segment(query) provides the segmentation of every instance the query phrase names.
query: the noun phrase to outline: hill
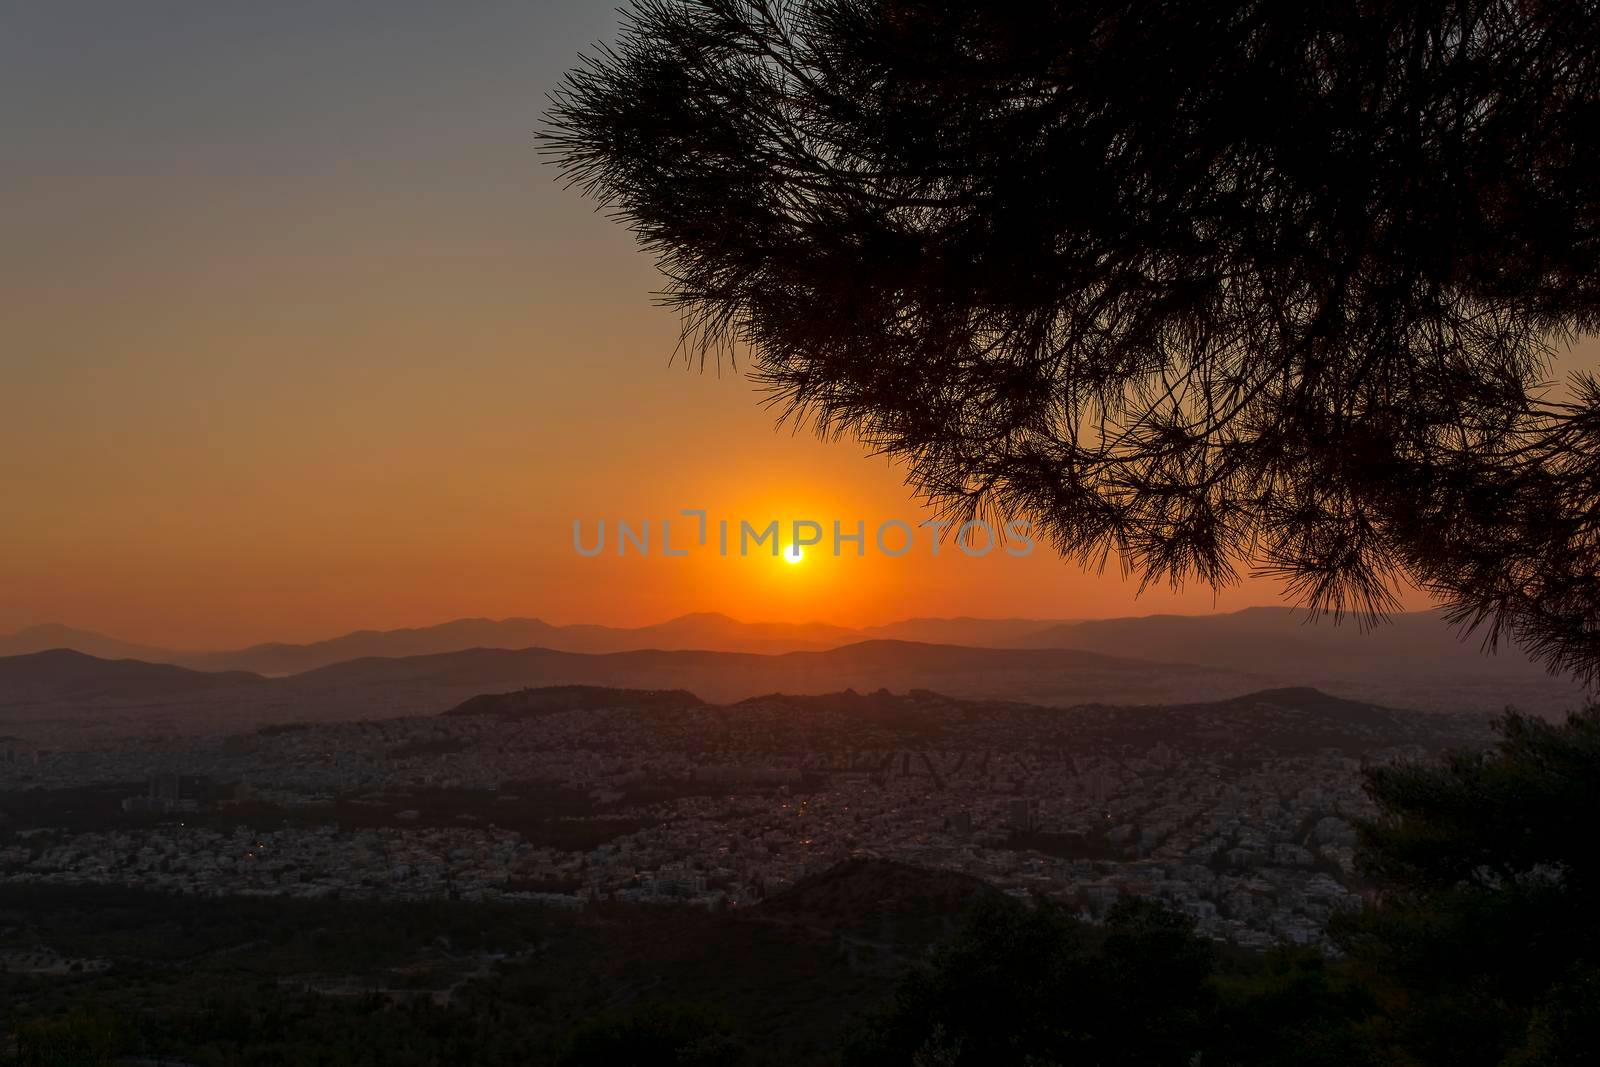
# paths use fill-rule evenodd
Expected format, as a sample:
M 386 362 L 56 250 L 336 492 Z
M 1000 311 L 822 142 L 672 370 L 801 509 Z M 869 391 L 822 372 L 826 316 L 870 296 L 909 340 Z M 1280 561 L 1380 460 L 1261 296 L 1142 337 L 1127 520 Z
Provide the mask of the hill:
M 682 689 L 719 704 L 768 693 L 817 694 L 848 688 L 864 691 L 930 689 L 955 695 L 1058 704 L 1097 702 L 1151 703 L 1195 697 L 1224 697 L 1264 687 L 1260 676 L 1189 664 L 1172 665 L 1062 649 L 986 649 L 871 640 L 825 651 L 767 654 L 653 650 L 592 655 L 537 648 L 518 650 L 486 649 L 396 659 L 368 658 L 314 670 L 283 681 L 301 693 L 342 693 L 348 700 L 390 692 L 398 707 L 433 711 L 482 692 L 559 685 L 592 685 L 633 689 Z
M 1512 648 L 1485 656 L 1476 642 L 1461 640 L 1438 612 L 1401 613 L 1365 632 L 1352 622 L 1335 623 L 1331 619 L 1309 620 L 1291 607 L 1261 607 L 1210 615 L 1157 615 L 1072 622 L 1040 629 L 1019 642 L 1023 647 L 1066 648 L 1212 664 L 1240 669 L 1259 668 L 1265 659 L 1280 673 L 1385 668 L 1397 666 L 1466 668 L 1475 674 L 1496 674 L 1529 679 L 1543 678 L 1547 672 Z
M 926 617 L 908 619 L 881 625 L 861 628 L 860 636 L 870 639 L 886 639 L 935 644 L 981 647 L 1049 647 L 1032 645 L 1030 641 L 1034 636 L 1065 624 L 1063 620 L 1048 620 L 1015 618 L 995 619 L 964 617 L 943 618 Z
M 69 650 L 59 649 L 0 659 L 0 706 L 21 706 L 90 699 L 113 699 L 121 701 L 147 701 L 182 695 L 223 693 L 262 686 L 267 680 L 244 672 L 204 673 L 165 664 L 155 664 L 132 660 L 106 660 Z
M 361 658 L 281 678 L 266 678 L 251 672 L 201 672 L 166 664 L 102 660 L 64 649 L 0 662 L 0 705 L 14 713 L 29 708 L 30 734 L 137 729 L 138 719 L 122 712 L 143 704 L 152 729 L 213 731 L 246 728 L 268 722 L 313 721 L 441 712 L 477 695 L 555 686 L 597 686 L 634 690 L 680 690 L 720 704 L 776 692 L 800 695 L 858 691 L 932 689 L 963 697 L 1021 700 L 1045 705 L 1094 702 L 1155 703 L 1192 697 L 1217 698 L 1262 688 L 1260 677 L 1192 665 L 1167 665 L 1060 649 L 1007 650 L 873 640 L 824 651 L 780 654 L 653 650 L 592 654 L 537 648 L 514 650 L 481 648 L 422 656 Z
M 199 669 L 214 670 L 242 669 L 277 676 L 297 674 L 356 659 L 405 657 L 464 651 L 479 648 L 506 649 L 542 648 L 575 653 L 604 653 L 637 650 L 708 650 L 769 653 L 828 648 L 859 639 L 859 632 L 821 623 L 747 623 L 717 613 L 697 613 L 642 627 L 622 628 L 588 624 L 554 625 L 535 618 L 461 619 L 427 627 L 381 631 L 365 630 L 310 644 L 267 643 L 233 651 L 206 653 L 169 653 L 160 658 Z
M 1431 710 L 1497 710 L 1509 704 L 1534 713 L 1561 713 L 1581 707 L 1586 697 L 1582 685 L 1550 674 L 1514 647 L 1486 655 L 1475 640 L 1462 641 L 1438 612 L 1402 613 L 1366 632 L 1348 621 L 1338 626 L 1330 619 L 1306 621 L 1303 614 L 1290 608 L 1260 607 L 1231 613 L 1197 616 L 1159 615 L 1066 623 L 1040 630 L 1020 643 L 1036 648 L 1064 648 L 1174 662 L 1203 663 L 1219 669 L 1248 671 L 1273 678 L 1281 684 L 1308 685 L 1387 704 Z
M 356 631 L 325 640 L 307 643 L 268 642 L 234 650 L 186 651 L 142 645 L 59 624 L 40 625 L 0 636 L 0 657 L 64 648 L 106 659 L 136 659 L 147 662 L 173 664 L 207 672 L 241 671 L 283 677 L 365 657 L 397 658 L 485 648 L 508 649 L 542 648 L 579 653 L 602 653 L 648 649 L 734 651 L 769 654 L 830 648 L 862 639 L 862 631 L 821 623 L 747 623 L 719 613 L 694 613 L 647 626 L 630 628 L 587 624 L 556 625 L 534 618 L 464 618 L 426 627 Z
M 0 658 L 18 656 L 63 649 L 72 650 L 103 659 L 134 659 L 149 662 L 169 662 L 181 653 L 126 641 L 95 632 L 54 623 L 28 627 L 10 634 L 0 634 Z
M 286 677 L 265 679 L 249 672 L 204 673 L 167 665 L 101 660 L 62 650 L 35 662 L 24 656 L 0 672 L 14 681 L 0 684 L 0 705 L 12 711 L 11 724 L 22 725 L 15 713 L 26 704 L 31 736 L 87 735 L 85 731 L 123 733 L 140 728 L 140 717 L 126 713 L 140 704 L 147 729 L 208 732 L 247 729 L 264 723 L 386 717 L 437 713 L 481 694 L 555 686 L 597 686 L 633 690 L 680 690 L 721 705 L 780 691 L 801 696 L 853 690 L 935 690 L 964 698 L 1013 700 L 1048 705 L 1095 703 L 1154 704 L 1194 698 L 1215 699 L 1259 689 L 1270 683 L 1257 676 L 1187 664 L 1163 664 L 1063 649 L 985 649 L 873 640 L 830 650 L 777 655 L 659 650 L 590 654 L 544 649 L 478 649 L 422 656 L 362 658 Z
M 1497 711 L 1508 704 L 1533 713 L 1558 716 L 1583 705 L 1587 693 L 1570 679 L 1550 676 L 1514 648 L 1485 656 L 1474 641 L 1462 642 L 1437 612 L 1399 614 L 1370 632 L 1326 619 L 1309 623 L 1292 608 L 1266 607 L 1213 615 L 1162 615 L 1068 622 L 1030 619 L 916 618 L 858 630 L 824 624 L 746 623 L 718 613 L 695 613 L 640 628 L 551 624 L 534 618 L 462 619 L 428 627 L 353 633 L 309 644 L 268 643 L 234 651 L 197 653 L 147 648 L 67 626 L 40 626 L 0 638 L 0 650 L 18 654 L 67 647 L 106 659 L 136 659 L 216 672 L 238 670 L 284 678 L 359 660 L 408 658 L 484 650 L 529 650 L 598 655 L 626 652 L 709 652 L 763 656 L 827 652 L 877 643 L 985 650 L 1004 649 L 1065 650 L 1162 664 L 1154 684 L 1107 696 L 1135 702 L 1182 697 L 1170 685 L 1176 665 L 1212 676 L 1249 675 L 1249 682 L 1232 690 L 1306 684 L 1379 703 L 1432 710 Z M 476 677 L 497 687 L 575 683 L 651 688 L 684 686 L 699 691 L 704 670 L 680 661 L 644 667 L 637 663 L 529 674 L 521 669 Z M 719 699 L 765 691 L 820 692 L 844 686 L 862 688 L 923 686 L 922 667 L 895 666 L 892 678 L 883 676 L 884 664 L 860 665 L 864 672 L 839 679 L 809 678 L 802 662 L 774 671 L 748 669 Z M 1100 698 L 1102 687 L 1059 687 L 1038 677 L 1038 663 L 991 661 L 1005 676 L 957 682 L 961 693 L 1048 702 Z M 986 662 L 949 652 L 972 672 Z M 1194 697 L 1221 696 L 1225 690 L 1203 685 Z M 933 666 L 943 676 L 954 668 Z M 473 694 L 456 691 L 452 701 Z
M 802 697 L 850 689 L 858 692 L 932 690 L 960 699 L 1011 701 L 1043 706 L 1166 706 L 1227 699 L 1293 685 L 1309 685 L 1367 705 L 1492 714 L 1507 705 L 1555 717 L 1581 705 L 1585 694 L 1571 682 L 1493 665 L 1486 674 L 1470 660 L 1477 652 L 1448 646 L 1468 661 L 1424 656 L 1424 640 L 1404 641 L 1374 660 L 1366 650 L 1324 655 L 1314 643 L 1329 636 L 1295 627 L 1304 647 L 1290 647 L 1279 628 L 1284 617 L 1263 611 L 1212 618 L 1160 617 L 1067 627 L 1053 638 L 1097 644 L 1098 648 L 986 648 L 890 640 L 863 641 L 830 649 L 777 654 L 661 649 L 588 654 L 540 647 L 517 649 L 479 648 L 415 656 L 363 657 L 275 679 L 244 671 L 202 672 L 166 664 L 101 659 L 61 649 L 0 662 L 0 709 L 9 713 L 4 724 L 35 739 L 122 735 L 132 730 L 229 731 L 269 723 L 434 714 L 482 694 L 556 686 L 597 686 L 643 691 L 678 691 L 721 705 L 773 693 Z M 1402 636 L 1418 631 L 1438 647 L 1436 619 L 1407 617 L 1395 627 Z M 1330 638 L 1342 642 L 1381 641 L 1348 628 Z M 1125 653 L 1149 648 L 1180 659 L 1131 658 Z

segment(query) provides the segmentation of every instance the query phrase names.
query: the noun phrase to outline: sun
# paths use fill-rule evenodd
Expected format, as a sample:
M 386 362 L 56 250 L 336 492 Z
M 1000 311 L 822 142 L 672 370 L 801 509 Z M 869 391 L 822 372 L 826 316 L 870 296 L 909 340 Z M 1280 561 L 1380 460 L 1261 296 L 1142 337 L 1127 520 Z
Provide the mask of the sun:
M 799 564 L 803 561 L 804 557 L 802 549 L 800 545 L 796 544 L 791 546 L 790 550 L 783 557 L 788 564 L 793 565 Z

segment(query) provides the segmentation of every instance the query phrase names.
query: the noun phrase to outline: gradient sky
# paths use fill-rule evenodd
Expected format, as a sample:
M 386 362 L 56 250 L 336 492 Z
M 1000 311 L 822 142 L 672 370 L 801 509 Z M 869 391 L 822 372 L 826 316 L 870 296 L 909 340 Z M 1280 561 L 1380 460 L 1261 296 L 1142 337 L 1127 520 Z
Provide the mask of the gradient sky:
M 730 518 L 921 519 L 896 471 L 851 442 L 823 444 L 776 429 L 756 390 L 736 374 L 694 374 L 670 363 L 677 323 L 651 301 L 658 278 L 625 231 L 558 184 L 532 142 L 546 94 L 581 49 L 612 34 L 612 7 L 588 2 L 277 3 L 37 0 L 0 9 L 0 321 L 0 630 L 55 620 L 140 640 L 195 647 L 323 637 L 354 628 L 418 625 L 470 614 L 640 625 L 690 610 L 720 610 L 742 618 L 871 623 L 923 613 L 1073 617 L 1223 609 L 1276 601 L 1276 587 L 1255 581 L 1216 597 L 1205 588 L 1135 594 L 1117 575 L 1089 576 L 1039 550 L 1027 560 L 915 551 L 900 561 L 815 558 L 793 568 L 768 560 L 578 558 L 571 549 L 572 519 L 659 518 L 693 505 Z

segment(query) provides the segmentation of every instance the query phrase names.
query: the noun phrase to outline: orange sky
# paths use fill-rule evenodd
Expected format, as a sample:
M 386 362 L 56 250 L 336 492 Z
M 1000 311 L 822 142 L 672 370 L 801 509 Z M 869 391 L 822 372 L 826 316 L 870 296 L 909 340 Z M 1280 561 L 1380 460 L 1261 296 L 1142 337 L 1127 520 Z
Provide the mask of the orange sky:
M 1117 576 L 1086 576 L 1039 549 L 1028 559 L 911 553 L 901 560 L 814 557 L 792 569 L 768 559 L 579 559 L 570 547 L 572 519 L 661 518 L 693 505 L 730 518 L 919 519 L 897 472 L 851 443 L 827 444 L 777 431 L 747 381 L 669 366 L 677 324 L 650 299 L 658 279 L 624 231 L 558 186 L 530 140 L 544 94 L 576 51 L 611 30 L 604 5 L 487 4 L 472 17 L 440 22 L 443 4 L 389 6 L 385 31 L 295 8 L 284 26 L 243 11 L 153 29 L 108 4 L 93 18 L 42 4 L 0 29 L 1 115 L 22 166 L 0 168 L 0 316 L 7 334 L 0 361 L 0 630 L 55 620 L 142 640 L 196 648 L 323 637 L 354 628 L 426 624 L 468 614 L 638 625 L 696 609 L 744 617 L 864 624 L 920 614 L 1067 617 L 1223 609 L 1277 601 L 1272 585 L 1135 596 Z M 86 87 L 56 53 L 86 56 L 100 82 Z

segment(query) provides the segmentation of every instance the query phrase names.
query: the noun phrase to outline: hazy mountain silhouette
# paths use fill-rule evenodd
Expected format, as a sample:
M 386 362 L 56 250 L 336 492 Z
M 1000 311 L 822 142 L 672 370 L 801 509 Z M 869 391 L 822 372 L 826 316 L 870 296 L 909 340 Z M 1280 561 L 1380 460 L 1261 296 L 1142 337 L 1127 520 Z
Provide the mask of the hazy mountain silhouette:
M 154 664 L 129 659 L 107 660 L 64 648 L 12 657 L 0 658 L 0 704 L 16 706 L 93 698 L 132 701 L 155 700 L 170 696 L 255 688 L 266 685 L 267 679 L 244 672 L 204 673 L 166 664 Z
M 28 627 L 10 634 L 0 634 L 0 658 L 61 649 L 69 649 L 103 659 L 134 659 L 150 662 L 173 662 L 172 657 L 183 655 L 173 651 L 121 640 L 113 637 L 56 623 L 47 623 Z
M 155 648 L 61 625 L 38 626 L 0 637 L 0 655 L 14 655 L 65 647 L 102 658 L 170 663 L 206 671 L 239 670 L 285 677 L 361 658 L 422 656 L 481 648 L 514 649 L 540 648 L 584 654 L 659 649 L 775 654 L 827 650 L 876 639 L 979 648 L 1062 648 L 1171 663 L 1189 663 L 1268 675 L 1285 683 L 1336 684 L 1362 677 L 1381 682 L 1460 680 L 1505 684 L 1549 682 L 1543 669 L 1513 648 L 1485 657 L 1475 641 L 1462 642 L 1436 612 L 1398 614 L 1369 634 L 1325 619 L 1309 624 L 1293 608 L 1265 607 L 1212 615 L 1162 615 L 1079 621 L 968 618 L 917 618 L 857 629 L 815 622 L 802 624 L 743 622 L 719 613 L 692 613 L 654 625 L 631 628 L 588 624 L 554 625 L 535 618 L 459 619 L 428 627 L 359 631 L 307 644 L 273 642 L 230 651 L 194 652 Z
M 1023 642 L 1030 647 L 1051 647 L 1146 657 L 1154 660 L 1200 663 L 1272 676 L 1287 684 L 1311 685 L 1408 708 L 1477 710 L 1512 704 L 1531 711 L 1576 710 L 1586 698 L 1581 684 L 1551 674 L 1514 647 L 1486 655 L 1475 638 L 1462 641 L 1437 611 L 1398 614 L 1367 633 L 1349 621 L 1336 625 L 1328 617 L 1308 623 L 1303 613 L 1284 607 L 1257 607 L 1231 613 L 1200 616 L 1159 615 L 1066 623 L 1037 632 Z
M 606 651 L 616 651 L 654 647 L 666 649 L 701 649 L 774 653 L 831 648 L 860 639 L 860 631 L 818 622 L 797 624 L 777 623 L 745 623 L 720 613 L 697 613 L 681 616 L 663 623 L 631 630 L 613 631 L 619 639 L 630 643 Z
M 1019 641 L 1019 647 L 1058 647 L 1197 662 L 1259 671 L 1267 663 L 1275 670 L 1294 672 L 1392 666 L 1466 668 L 1477 674 L 1512 674 L 1531 678 L 1545 676 L 1545 670 L 1512 647 L 1491 656 L 1483 654 L 1476 640 L 1461 641 L 1438 612 L 1400 613 L 1367 633 L 1348 620 L 1338 624 L 1327 618 L 1306 622 L 1304 613 L 1285 607 L 1256 607 L 1230 613 L 1196 616 L 1162 615 L 1070 622 L 1043 628 Z
M 304 644 L 276 642 L 259 644 L 242 649 L 183 656 L 183 663 L 206 669 L 246 669 L 269 675 L 290 675 L 345 661 L 375 656 L 402 657 L 481 647 L 551 647 L 559 643 L 588 644 L 600 639 L 609 628 L 597 626 L 558 627 L 533 618 L 486 619 L 469 617 L 427 627 L 356 631 L 330 639 Z
M 790 702 L 849 689 L 859 693 L 933 691 L 953 699 L 1051 707 L 1099 706 L 1125 716 L 1128 708 L 1173 707 L 1244 699 L 1253 706 L 1286 701 L 1329 720 L 1358 716 L 1361 706 L 1417 707 L 1482 714 L 1499 710 L 1481 688 L 1428 705 L 1369 695 L 1353 683 L 1332 697 L 1304 688 L 1288 688 L 1274 675 L 1205 664 L 1157 662 L 1072 649 L 991 649 L 891 641 L 868 641 L 828 650 L 774 655 L 687 650 L 578 653 L 549 649 L 478 649 L 409 657 L 364 657 L 280 679 L 243 672 L 203 673 L 169 665 L 103 660 L 64 650 L 0 659 L 0 725 L 27 726 L 31 738 L 68 731 L 81 740 L 87 730 L 109 737 L 144 731 L 233 732 L 268 723 L 441 713 L 480 695 L 567 686 L 563 700 L 593 703 L 592 686 L 653 692 L 669 705 L 728 704 L 783 693 Z M 1575 706 L 1568 691 L 1525 685 L 1518 690 L 1521 706 L 1546 714 L 1560 714 Z M 1408 690 L 1420 698 L 1450 692 L 1451 681 Z
M 801 623 L 742 622 L 720 613 L 691 613 L 652 625 L 628 628 L 589 624 L 554 625 L 535 618 L 465 618 L 425 627 L 358 631 L 311 643 L 267 642 L 235 650 L 197 652 L 149 647 L 58 624 L 36 626 L 12 635 L 0 635 L 0 655 L 16 655 L 57 648 L 69 648 L 103 658 L 132 658 L 210 671 L 241 670 L 273 676 L 286 676 L 360 658 L 426 655 L 480 648 L 544 648 L 570 652 L 601 653 L 653 649 L 765 653 L 823 650 L 874 638 L 981 647 L 1029 647 L 1026 638 L 1059 624 L 1060 620 L 949 618 L 922 618 L 857 629 L 817 622 Z
M 1064 620 L 1049 620 L 1016 618 L 996 619 L 965 617 L 923 617 L 903 620 L 879 626 L 864 627 L 860 631 L 861 636 L 872 639 L 887 639 L 939 644 L 981 647 L 1049 647 L 1030 644 L 1031 638 L 1064 624 Z
M 535 618 L 460 619 L 433 626 L 382 631 L 364 630 L 309 644 L 266 643 L 234 651 L 203 653 L 165 653 L 158 659 L 205 670 L 247 670 L 270 675 L 290 675 L 360 658 L 427 655 L 479 648 L 523 649 L 535 647 L 574 652 L 599 653 L 646 649 L 696 649 L 772 653 L 833 647 L 861 638 L 857 631 L 821 623 L 745 623 L 717 613 L 696 613 L 644 627 L 622 628 L 591 624 L 554 625 Z
M 684 690 L 720 704 L 773 693 L 822 694 L 852 688 L 860 691 L 930 689 L 961 697 L 1062 705 L 1094 702 L 1144 704 L 1227 697 L 1263 687 L 1260 676 L 1188 664 L 1168 665 L 1063 649 L 986 649 L 873 640 L 830 650 L 775 655 L 686 650 L 646 650 L 612 653 L 578 653 L 547 649 L 478 649 L 409 657 L 365 657 L 277 679 L 242 672 L 202 673 L 175 666 L 104 660 L 64 651 L 0 660 L 0 713 L 27 711 L 28 722 L 72 729 L 133 730 L 136 719 L 121 712 L 139 705 L 162 730 L 236 730 L 260 723 L 436 713 L 479 694 L 552 686 L 600 686 L 641 690 Z
M 348 708 L 361 699 L 363 713 L 430 710 L 427 700 L 466 697 L 488 689 L 565 684 L 691 689 L 714 701 L 772 692 L 821 693 L 845 688 L 942 688 L 959 695 L 1056 703 L 1091 700 L 1137 703 L 1220 697 L 1269 686 L 1315 685 L 1335 693 L 1395 706 L 1437 710 L 1496 711 L 1509 704 L 1538 714 L 1561 714 L 1581 706 L 1586 693 L 1571 680 L 1551 677 L 1514 649 L 1485 657 L 1474 642 L 1461 642 L 1436 613 L 1402 614 L 1368 634 L 1350 624 L 1308 623 L 1289 608 L 1254 608 L 1210 616 L 1165 615 L 1070 622 L 1019 619 L 919 618 L 858 631 L 824 624 L 745 623 L 717 613 L 691 614 L 648 627 L 557 626 L 535 619 L 463 619 L 425 628 L 357 632 L 311 644 L 264 644 L 232 652 L 188 653 L 151 649 L 65 626 L 37 627 L 0 639 L 0 648 L 34 652 L 41 641 L 111 659 L 136 659 L 209 671 L 238 671 L 294 679 L 292 699 Z M 861 634 L 902 634 L 906 638 L 861 640 Z
M 1228 696 L 1263 687 L 1260 676 L 1190 664 L 1169 665 L 1066 649 L 990 649 L 870 640 L 829 650 L 771 655 L 688 650 L 647 650 L 602 654 L 585 654 L 538 648 L 518 650 L 485 649 L 397 659 L 369 658 L 333 665 L 283 680 L 286 685 L 309 691 L 440 693 L 470 695 L 490 690 L 560 685 L 593 685 L 637 689 L 685 689 L 719 704 L 773 692 L 816 694 L 851 688 L 866 690 L 926 688 L 957 695 L 1061 704 L 1097 701 L 1144 703 L 1186 698 Z

